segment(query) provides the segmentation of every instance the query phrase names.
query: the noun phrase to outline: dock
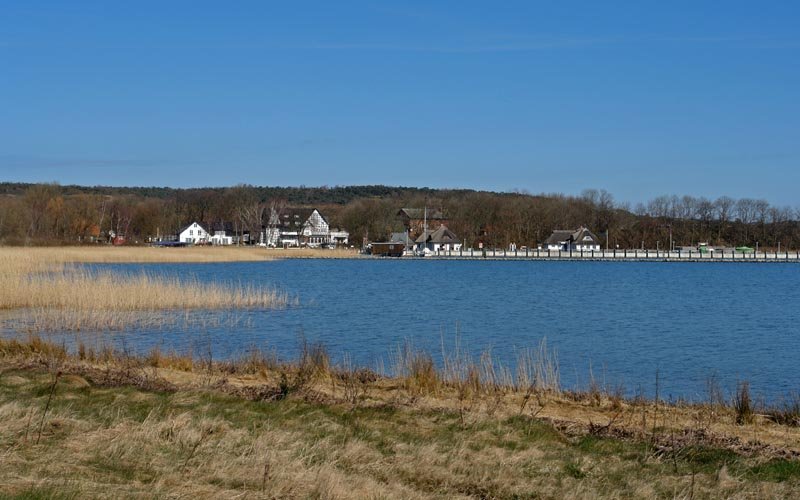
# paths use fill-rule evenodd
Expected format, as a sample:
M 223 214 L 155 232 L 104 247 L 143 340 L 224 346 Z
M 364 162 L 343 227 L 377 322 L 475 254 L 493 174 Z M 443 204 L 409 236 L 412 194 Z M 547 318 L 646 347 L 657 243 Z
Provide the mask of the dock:
M 536 249 L 508 250 L 498 249 L 492 250 L 470 249 L 451 251 L 440 251 L 424 256 L 403 256 L 408 259 L 479 260 L 529 260 L 552 261 L 609 261 L 632 262 L 713 262 L 740 263 L 800 263 L 800 251 L 765 252 L 757 251 L 745 253 L 732 251 L 715 251 L 711 252 L 689 251 L 641 250 L 627 250 L 573 251 Z

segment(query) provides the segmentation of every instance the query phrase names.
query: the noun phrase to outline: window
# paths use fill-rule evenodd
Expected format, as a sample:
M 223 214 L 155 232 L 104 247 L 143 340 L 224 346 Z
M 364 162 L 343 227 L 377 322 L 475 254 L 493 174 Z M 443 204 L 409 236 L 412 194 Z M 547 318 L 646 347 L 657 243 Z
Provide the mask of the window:
M 189 231 L 189 235 L 192 236 L 193 236 L 193 231 L 191 228 Z

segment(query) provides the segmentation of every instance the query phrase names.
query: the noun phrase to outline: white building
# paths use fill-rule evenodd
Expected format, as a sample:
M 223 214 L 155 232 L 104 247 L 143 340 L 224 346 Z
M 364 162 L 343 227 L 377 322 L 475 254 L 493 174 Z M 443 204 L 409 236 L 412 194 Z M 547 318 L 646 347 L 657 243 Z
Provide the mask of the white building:
M 337 245 L 345 245 L 349 244 L 349 232 L 341 229 L 335 228 L 331 228 L 329 235 L 329 239 L 330 243 Z
M 211 229 L 210 243 L 214 245 L 233 245 L 235 233 L 231 223 L 226 223 L 222 222 L 218 223 L 212 224 Z
M 581 226 L 576 230 L 554 230 L 550 237 L 545 242 L 545 249 L 555 251 L 601 251 L 600 239 L 585 227 Z
M 210 236 L 207 230 L 199 223 L 194 222 L 179 231 L 178 241 L 182 243 L 193 244 L 204 244 L 209 242 Z
M 295 247 L 299 246 L 318 247 L 339 244 L 347 244 L 350 235 L 345 231 L 336 229 L 332 231 L 328 222 L 325 218 L 317 209 L 307 208 L 293 209 L 289 208 L 278 210 L 272 209 L 265 232 L 265 242 L 267 246 L 278 247 Z

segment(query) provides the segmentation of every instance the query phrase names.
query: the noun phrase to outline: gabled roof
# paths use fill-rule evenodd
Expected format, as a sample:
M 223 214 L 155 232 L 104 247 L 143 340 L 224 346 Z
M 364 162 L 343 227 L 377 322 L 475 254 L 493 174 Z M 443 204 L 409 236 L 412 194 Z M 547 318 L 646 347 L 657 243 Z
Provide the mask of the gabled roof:
M 577 243 L 585 243 L 585 238 L 590 238 L 593 244 L 600 244 L 600 242 L 596 235 L 587 229 L 581 226 L 573 235 L 573 240 Z
M 544 242 L 547 244 L 559 244 L 566 241 L 569 241 L 571 237 L 574 232 L 573 230 L 554 230 L 550 237 Z
M 415 242 L 414 238 L 410 236 L 407 232 L 396 232 L 390 234 L 389 242 L 402 243 L 408 246 L 412 246 Z
M 414 239 L 406 232 L 392 232 L 388 241 L 393 242 L 401 242 L 405 243 L 407 240 L 413 243 Z
M 401 208 L 396 215 L 400 216 L 404 216 L 410 219 L 425 219 L 425 209 L 417 208 Z M 445 220 L 445 218 L 441 211 L 436 209 L 427 209 L 427 220 Z
M 440 225 L 435 231 L 421 234 L 416 240 L 416 243 L 450 244 L 456 244 L 460 243 L 456 235 L 444 225 Z
M 591 239 L 593 244 L 600 244 L 599 240 L 596 235 L 595 235 L 585 227 L 581 226 L 576 230 L 554 230 L 550 237 L 545 242 L 545 244 L 552 245 L 560 244 L 566 242 L 573 242 L 582 243 L 587 236 Z
M 201 228 L 207 233 L 209 232 L 207 228 L 204 224 L 197 222 L 192 222 L 181 228 L 178 232 L 178 234 L 180 234 L 189 229 L 195 224 L 196 224 Z
M 316 211 L 325 222 L 328 223 L 327 219 L 315 208 L 284 208 L 278 212 L 274 212 L 270 214 L 269 224 L 275 224 L 276 218 L 280 227 L 302 227 L 308 220 L 315 211 Z

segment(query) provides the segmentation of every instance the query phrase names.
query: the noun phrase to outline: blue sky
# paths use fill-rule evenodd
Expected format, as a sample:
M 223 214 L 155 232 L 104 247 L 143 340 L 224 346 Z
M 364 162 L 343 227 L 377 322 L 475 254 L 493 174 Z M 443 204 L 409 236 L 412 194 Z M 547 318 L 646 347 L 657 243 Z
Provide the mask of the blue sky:
M 765 198 L 777 204 L 800 205 L 796 192 L 800 175 L 800 2 L 674 1 L 588 2 L 270 2 L 264 1 L 0 2 L 0 180 L 120 185 L 317 185 L 380 184 L 576 193 L 587 187 L 608 189 L 620 200 L 635 202 L 666 193 Z

